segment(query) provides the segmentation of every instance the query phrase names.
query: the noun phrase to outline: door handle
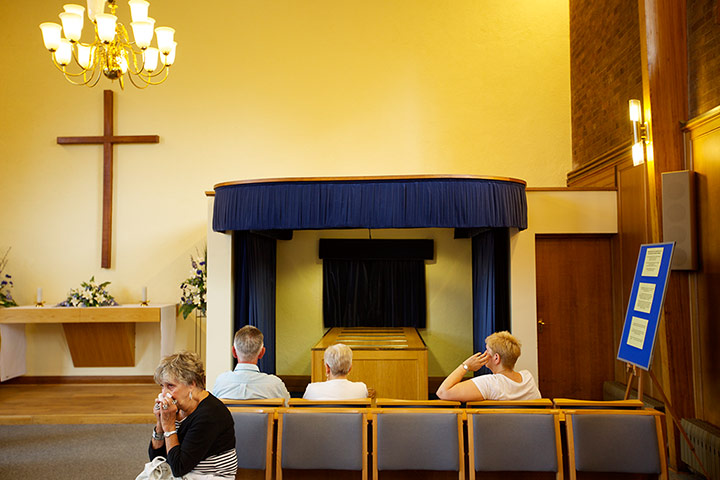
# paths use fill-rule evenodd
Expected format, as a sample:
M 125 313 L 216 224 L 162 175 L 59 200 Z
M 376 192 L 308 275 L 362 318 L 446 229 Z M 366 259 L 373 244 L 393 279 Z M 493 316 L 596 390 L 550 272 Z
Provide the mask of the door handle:
M 542 319 L 538 319 L 538 329 L 539 333 L 542 333 L 545 323 Z

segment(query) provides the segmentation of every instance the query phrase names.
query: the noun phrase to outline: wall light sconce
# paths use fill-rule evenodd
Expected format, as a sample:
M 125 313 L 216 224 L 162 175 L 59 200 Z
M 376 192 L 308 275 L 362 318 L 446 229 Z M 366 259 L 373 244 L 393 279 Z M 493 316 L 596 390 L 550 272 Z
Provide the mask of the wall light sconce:
M 644 144 L 649 144 L 647 123 L 642 121 L 642 105 L 639 99 L 631 99 L 629 102 L 629 114 L 633 127 L 633 137 L 632 154 L 633 164 L 636 166 L 644 163 L 645 155 Z

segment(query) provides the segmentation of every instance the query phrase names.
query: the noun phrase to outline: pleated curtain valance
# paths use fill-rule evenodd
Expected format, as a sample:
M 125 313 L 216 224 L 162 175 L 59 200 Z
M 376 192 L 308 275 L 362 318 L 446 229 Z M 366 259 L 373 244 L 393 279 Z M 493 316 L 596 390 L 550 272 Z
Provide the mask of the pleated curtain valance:
M 482 228 L 513 227 L 523 230 L 527 227 L 527 206 L 524 181 L 515 179 L 466 176 L 408 176 L 404 177 L 362 177 L 283 179 L 224 183 L 216 185 L 213 219 L 213 230 L 220 231 L 285 230 L 312 229 L 371 228 Z

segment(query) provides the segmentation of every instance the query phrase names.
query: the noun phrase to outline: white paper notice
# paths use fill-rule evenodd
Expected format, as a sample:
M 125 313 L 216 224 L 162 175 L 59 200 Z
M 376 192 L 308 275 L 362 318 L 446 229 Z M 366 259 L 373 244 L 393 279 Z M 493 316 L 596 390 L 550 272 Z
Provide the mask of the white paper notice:
M 644 344 L 648 324 L 648 320 L 643 319 L 635 317 L 632 317 L 629 334 L 627 340 L 627 344 L 638 349 L 642 349 Z
M 646 250 L 646 254 L 642 272 L 642 276 L 647 277 L 658 277 L 664 248 L 660 247 L 655 247 L 653 248 L 649 248 Z
M 635 303 L 634 310 L 645 313 L 650 313 L 652 307 L 656 285 L 655 284 L 643 283 L 642 282 L 638 284 L 638 290 Z

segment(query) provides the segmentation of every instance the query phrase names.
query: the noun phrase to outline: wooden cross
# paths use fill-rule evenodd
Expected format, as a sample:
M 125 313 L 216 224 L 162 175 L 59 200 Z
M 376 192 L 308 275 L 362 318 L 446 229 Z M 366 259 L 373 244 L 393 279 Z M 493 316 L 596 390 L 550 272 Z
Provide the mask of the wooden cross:
M 113 144 L 144 143 L 159 143 L 159 135 L 133 136 L 114 136 L 113 90 L 104 90 L 103 117 L 103 136 L 57 137 L 57 143 L 65 145 L 103 144 L 103 208 L 102 231 L 102 245 L 101 268 L 110 268 L 111 260 L 112 212 L 113 180 Z

